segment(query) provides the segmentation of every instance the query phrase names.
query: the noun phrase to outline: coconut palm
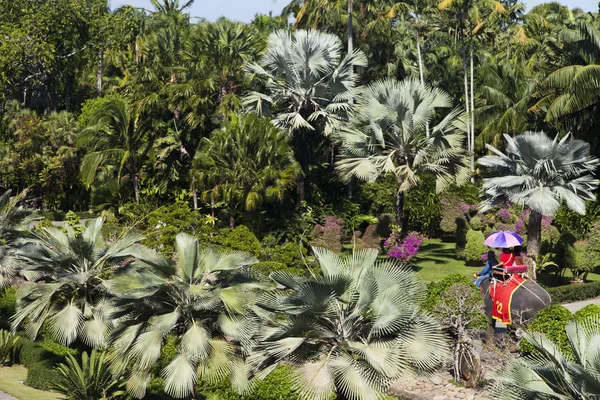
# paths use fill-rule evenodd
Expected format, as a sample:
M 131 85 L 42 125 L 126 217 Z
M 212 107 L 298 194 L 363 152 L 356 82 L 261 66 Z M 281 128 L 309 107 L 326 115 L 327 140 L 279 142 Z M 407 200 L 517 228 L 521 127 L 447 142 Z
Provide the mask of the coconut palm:
M 66 346 L 78 339 L 90 347 L 97 348 L 105 346 L 112 322 L 111 313 L 113 309 L 112 302 L 103 287 L 103 282 L 112 275 L 117 275 L 130 268 L 137 250 L 134 246 L 143 237 L 130 231 L 114 243 L 106 243 L 101 232 L 103 220 L 99 218 L 90 222 L 80 236 L 70 227 L 66 226 L 66 233 L 57 228 L 44 228 L 42 232 L 37 234 L 35 240 L 19 248 L 18 256 L 21 261 L 21 273 L 30 281 L 20 285 L 17 291 L 16 312 L 12 319 L 12 327 L 15 331 L 24 323 L 28 335 L 35 339 L 42 324 L 46 323 L 53 338 Z
M 193 173 L 194 182 L 203 192 L 204 200 L 223 201 L 228 204 L 230 216 L 230 226 L 234 228 L 234 218 L 239 207 L 248 212 L 256 210 L 266 201 L 282 201 L 287 189 L 293 186 L 296 178 L 301 172 L 297 162 L 293 159 L 292 150 L 289 144 L 289 138 L 284 131 L 272 125 L 268 119 L 252 115 L 231 115 L 229 121 L 211 134 L 210 138 L 204 138 L 195 157 Z
M 297 179 L 298 203 L 305 199 L 305 178 L 309 173 L 309 167 L 323 135 L 328 136 L 339 127 L 341 119 L 349 109 L 349 96 L 344 96 L 357 85 L 357 76 L 353 70 L 353 66 L 366 66 L 367 60 L 362 52 L 356 51 L 342 58 L 342 42 L 334 35 L 311 30 L 300 30 L 293 32 L 278 30 L 269 36 L 267 50 L 260 63 L 249 65 L 249 71 L 265 80 L 265 89 L 263 93 L 253 92 L 244 99 L 244 104 L 255 110 L 259 115 L 272 113 L 274 124 L 283 128 L 291 135 L 295 151 L 295 157 L 301 165 L 304 174 Z
M 504 153 L 489 145 L 485 147 L 494 154 L 479 158 L 478 163 L 489 169 L 490 177 L 483 180 L 484 199 L 480 205 L 482 211 L 488 210 L 497 204 L 506 201 L 529 207 L 531 211 L 529 216 L 527 250 L 529 254 L 538 255 L 540 247 L 542 215 L 553 216 L 563 202 L 572 210 L 580 214 L 585 214 L 585 201 L 594 201 L 596 197 L 593 193 L 599 185 L 593 174 L 600 162 L 597 158 L 591 156 L 589 144 L 581 140 L 572 139 L 569 133 L 560 140 L 558 136 L 551 140 L 544 132 L 526 132 L 515 137 L 504 135 L 506 146 Z
M 413 373 L 432 372 L 447 355 L 448 345 L 442 332 L 432 317 L 420 309 L 419 302 L 425 293 L 423 285 L 412 271 L 390 259 L 377 261 L 377 250 L 367 249 L 359 251 L 348 257 L 338 255 L 326 249 L 313 248 L 322 273 L 309 280 L 278 271 L 271 274 L 273 280 L 284 287 L 286 291 L 270 292 L 256 305 L 267 312 L 260 330 L 255 338 L 258 344 L 250 352 L 249 361 L 252 373 L 262 377 L 281 363 L 292 363 L 298 367 L 294 381 L 302 399 L 327 399 L 334 391 L 348 399 L 380 399 L 392 380 Z
M 403 226 L 403 212 L 404 194 L 419 183 L 419 173 L 428 172 L 433 173 L 437 179 L 436 190 L 442 190 L 452 183 L 465 181 L 470 175 L 462 147 L 464 137 L 463 122 L 465 115 L 457 108 L 444 113 L 439 110 L 451 106 L 450 96 L 442 90 L 425 85 L 414 79 L 409 78 L 400 82 L 392 79 L 381 80 L 368 86 L 357 95 L 355 110 L 348 124 L 342 129 L 337 137 L 342 144 L 342 150 L 336 168 L 342 179 L 346 181 L 353 177 L 366 181 L 374 181 L 380 176 L 386 173 L 394 173 L 397 179 L 398 187 L 396 202 L 396 220 L 398 225 Z M 429 123 L 429 137 L 426 132 L 426 128 Z
M 119 277 L 106 283 L 109 292 L 119 297 L 119 312 L 115 315 L 121 324 L 112 334 L 112 347 L 119 361 L 114 368 L 132 368 L 127 387 L 130 393 L 139 398 L 143 398 L 151 369 L 160 357 L 162 347 L 168 335 L 176 338 L 177 354 L 171 363 L 161 372 L 166 384 L 165 391 L 173 397 L 185 397 L 194 393 L 195 384 L 199 378 L 220 378 L 231 371 L 233 384 L 240 386 L 245 382 L 245 369 L 238 357 L 239 341 L 250 335 L 243 328 L 242 317 L 249 311 L 253 301 L 253 291 L 257 286 L 244 271 L 244 267 L 258 261 L 242 252 L 221 253 L 200 247 L 197 240 L 189 235 L 181 233 L 176 236 L 177 250 L 177 264 L 173 265 L 165 260 L 147 258 L 147 269 L 136 269 L 131 275 Z
M 497 378 L 498 386 L 492 392 L 495 399 L 590 399 L 597 398 L 600 394 L 600 318 L 596 315 L 581 321 L 573 320 L 566 327 L 566 331 L 569 342 L 573 351 L 574 357 L 570 358 L 563 354 L 559 347 L 543 334 L 534 332 L 526 333 L 525 337 L 536 351 L 531 355 L 516 359 L 509 365 L 508 369 Z
M 6 190 L 0 197 L 0 288 L 12 283 L 14 279 L 18 274 L 19 268 L 19 263 L 17 259 L 17 247 L 23 244 L 18 240 L 23 237 L 23 233 L 28 229 L 28 225 L 36 218 L 34 211 L 17 205 L 25 197 L 26 191 L 12 198 L 11 197 L 12 190 Z

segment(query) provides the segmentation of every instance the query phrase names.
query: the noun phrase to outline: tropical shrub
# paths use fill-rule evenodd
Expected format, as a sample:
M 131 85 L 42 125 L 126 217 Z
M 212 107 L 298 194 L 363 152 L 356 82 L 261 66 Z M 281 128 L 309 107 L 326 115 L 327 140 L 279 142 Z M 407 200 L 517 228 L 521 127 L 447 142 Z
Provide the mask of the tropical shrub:
M 56 365 L 53 361 L 47 360 L 42 360 L 29 365 L 28 364 L 27 377 L 24 383 L 28 386 L 41 390 L 50 390 L 56 384 L 60 382 L 62 377 L 56 370 Z
M 559 305 L 550 305 L 536 314 L 528 329 L 529 332 L 538 332 L 543 334 L 555 343 L 555 344 L 564 354 L 571 355 L 571 349 L 565 329 L 567 325 L 573 318 L 573 314 L 563 306 Z M 526 340 L 521 340 L 520 352 L 527 354 L 535 351 L 535 347 Z
M 261 309 L 261 329 L 256 332 L 256 345 L 251 348 L 249 357 L 251 374 L 260 376 L 272 366 L 290 363 L 298 368 L 293 371 L 293 386 L 302 397 L 323 399 L 335 392 L 340 396 L 362 400 L 377 398 L 385 391 L 390 383 L 401 375 L 435 370 L 447 356 L 447 343 L 437 323 L 426 313 L 419 310 L 419 302 L 424 294 L 423 287 L 414 273 L 394 260 L 377 261 L 378 252 L 372 248 L 355 252 L 351 257 L 343 257 L 323 248 L 312 248 L 320 266 L 320 274 L 312 279 L 300 278 L 281 272 L 271 273 L 271 279 L 289 290 L 269 293 L 256 303 Z M 316 373 L 320 379 L 314 379 Z
M 387 252 L 387 256 L 396 260 L 403 264 L 408 264 L 417 254 L 423 241 L 426 239 L 425 236 L 416 232 L 409 232 L 407 236 L 401 239 L 397 233 L 389 237 L 384 243 L 384 247 Z
M 67 355 L 65 362 L 58 365 L 56 371 L 60 375 L 60 379 L 51 388 L 64 395 L 67 400 L 94 400 L 101 399 L 105 400 L 114 399 L 120 399 L 124 397 L 125 381 L 119 377 L 114 377 L 110 371 L 106 352 L 93 350 L 89 356 L 87 352 L 81 353 L 81 362 L 71 355 Z
M 456 222 L 457 218 L 465 216 L 462 210 L 459 206 L 461 202 L 461 198 L 456 194 L 448 191 L 441 194 L 440 197 L 441 213 L 440 228 L 443 233 L 453 237 L 457 229 L 457 225 Z
M 525 339 L 532 349 L 534 354 L 511 361 L 507 368 L 496 377 L 498 384 L 492 392 L 495 399 L 594 399 L 600 395 L 600 353 L 597 348 L 600 340 L 600 319 L 597 315 L 581 321 L 573 320 L 566 325 L 564 338 L 567 343 L 557 343 L 551 336 L 535 332 L 529 332 L 525 334 Z M 568 347 L 569 351 L 565 352 Z
M 419 185 L 406 193 L 405 200 L 405 207 L 407 219 L 406 226 L 406 231 L 414 231 L 421 232 L 430 237 L 434 237 L 438 235 L 440 227 L 442 208 L 440 201 L 440 194 L 436 193 L 435 181 L 435 177 L 426 173 L 421 178 Z M 392 199 L 393 202 L 395 195 L 395 190 Z M 394 207 L 390 211 L 394 213 Z
M 456 257 L 459 259 L 465 259 L 465 251 L 467 235 L 469 228 L 468 222 L 464 216 L 459 216 L 461 217 L 457 217 L 455 222 L 456 224 L 455 238 L 456 246 Z
M 367 227 L 361 237 L 361 240 L 364 248 L 371 248 L 379 250 L 381 247 L 381 238 L 377 232 L 377 225 L 371 224 L 367 226 Z
M 484 225 L 480 216 L 476 215 L 477 216 L 473 216 L 469 221 L 469 225 L 472 230 L 479 231 L 483 231 L 484 227 Z
M 561 232 L 572 232 L 580 239 L 591 233 L 593 227 L 600 219 L 600 208 L 598 202 L 586 202 L 586 211 L 584 215 L 582 215 L 570 209 L 566 206 L 561 206 L 554 217 L 554 223 Z
M 590 304 L 575 312 L 575 318 L 579 321 L 584 321 L 584 320 L 589 318 L 590 317 L 600 317 L 600 305 L 594 304 Z
M 10 361 L 14 358 L 18 343 L 19 337 L 14 335 L 9 331 L 4 330 L 0 330 L 0 365 L 4 364 Z
M 231 230 L 227 228 L 220 230 L 220 235 L 213 238 L 213 242 L 217 243 L 225 248 L 240 251 L 246 252 L 254 256 L 260 256 L 262 249 L 262 245 L 261 243 L 249 228 L 243 225 L 240 225 Z
M 488 247 L 483 243 L 485 239 L 484 234 L 480 231 L 470 229 L 467 233 L 466 237 L 465 256 L 465 260 L 468 265 L 480 265 L 482 259 L 482 255 L 488 251 Z
M 586 283 L 574 285 L 569 285 L 546 288 L 551 297 L 553 304 L 559 304 L 568 303 L 590 299 L 600 296 L 600 282 L 589 282 L 591 283 Z
M 16 308 L 16 288 L 10 287 L 0 288 L 0 323 L 4 322 L 8 322 L 9 318 L 13 316 Z

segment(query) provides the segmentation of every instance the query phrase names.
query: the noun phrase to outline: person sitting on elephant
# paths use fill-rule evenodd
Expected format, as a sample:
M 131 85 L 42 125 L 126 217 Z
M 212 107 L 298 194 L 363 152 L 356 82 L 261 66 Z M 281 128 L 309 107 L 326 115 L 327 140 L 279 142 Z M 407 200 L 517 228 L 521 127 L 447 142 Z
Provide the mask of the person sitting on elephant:
M 504 248 L 500 257 L 500 261 L 499 266 L 504 267 L 508 266 L 513 265 L 515 258 L 514 260 L 514 255 L 510 248 Z
M 479 288 L 484 280 L 489 279 L 492 274 L 492 270 L 500 265 L 496 258 L 496 254 L 493 250 L 489 250 L 487 254 L 487 261 L 484 267 L 481 271 L 476 274 L 477 278 L 474 284 Z

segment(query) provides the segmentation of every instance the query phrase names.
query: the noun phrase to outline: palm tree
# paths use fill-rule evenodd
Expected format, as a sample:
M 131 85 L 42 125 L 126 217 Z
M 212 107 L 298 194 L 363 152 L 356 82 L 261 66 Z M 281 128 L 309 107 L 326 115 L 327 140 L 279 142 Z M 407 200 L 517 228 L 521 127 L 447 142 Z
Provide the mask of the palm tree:
M 34 340 L 41 326 L 46 323 L 53 338 L 66 346 L 78 339 L 92 348 L 104 347 L 113 321 L 111 315 L 113 308 L 112 302 L 103 288 L 104 281 L 109 277 L 129 269 L 137 251 L 134 245 L 140 241 L 143 237 L 130 231 L 123 237 L 113 243 L 106 243 L 101 233 L 103 220 L 99 218 L 90 223 L 80 236 L 72 228 L 66 227 L 66 233 L 56 228 L 44 228 L 42 233 L 37 234 L 35 240 L 19 248 L 18 255 L 21 262 L 22 274 L 29 280 L 18 287 L 16 310 L 12 320 L 13 331 L 25 324 L 27 334 Z
M 479 158 L 478 163 L 489 169 L 490 177 L 483 180 L 484 199 L 480 205 L 481 210 L 485 211 L 502 202 L 507 201 L 529 207 L 531 211 L 529 216 L 527 250 L 529 254 L 538 255 L 540 247 L 542 215 L 553 216 L 563 202 L 572 210 L 580 214 L 585 214 L 585 200 L 594 201 L 597 197 L 592 193 L 598 188 L 598 183 L 593 174 L 600 162 L 597 158 L 590 156 L 590 148 L 588 143 L 574 139 L 568 134 L 559 140 L 558 136 L 551 140 L 544 132 L 526 132 L 515 137 L 504 135 L 506 146 L 504 154 L 489 144 L 485 147 L 494 154 Z
M 299 176 L 297 184 L 298 206 L 305 199 L 305 177 L 309 178 L 309 166 L 321 137 L 314 134 L 328 136 L 338 128 L 342 117 L 349 110 L 349 99 L 348 92 L 356 87 L 357 77 L 353 70 L 353 66 L 366 66 L 367 60 L 362 52 L 356 51 L 341 58 L 342 44 L 337 36 L 312 30 L 300 30 L 293 32 L 279 30 L 269 35 L 267 51 L 259 64 L 250 64 L 249 71 L 264 79 L 266 88 L 265 93 L 253 92 L 245 98 L 244 104 L 254 109 L 259 115 L 273 113 L 275 125 L 284 128 L 292 137 L 296 159 L 302 167 L 303 175 Z
M 403 217 L 404 194 L 419 183 L 419 173 L 430 172 L 437 177 L 436 189 L 441 191 L 454 182 L 460 183 L 465 181 L 469 175 L 462 147 L 464 137 L 463 122 L 465 115 L 458 109 L 454 109 L 443 115 L 438 110 L 442 108 L 448 108 L 452 105 L 449 95 L 439 89 L 429 87 L 412 78 L 408 78 L 400 82 L 392 79 L 381 80 L 368 86 L 357 95 L 357 103 L 349 124 L 342 129 L 337 137 L 342 144 L 340 159 L 336 162 L 336 168 L 342 179 L 346 181 L 353 177 L 372 182 L 385 173 L 394 173 L 397 179 L 398 187 L 396 202 L 396 223 L 403 227 Z M 430 133 L 427 137 L 426 130 L 428 122 Z
M 120 377 L 114 377 L 111 372 L 109 366 L 110 360 L 107 352 L 103 351 L 92 350 L 90 354 L 84 351 L 81 355 L 81 363 L 71 354 L 67 354 L 65 358 L 65 362 L 58 365 L 56 369 L 61 379 L 59 382 L 54 382 L 51 388 L 64 395 L 67 400 L 95 400 L 99 399 L 108 400 L 124 399 L 125 389 L 125 381 Z
M 17 248 L 25 243 L 20 240 L 28 229 L 28 225 L 35 220 L 36 216 L 34 210 L 27 209 L 17 205 L 25 196 L 27 192 L 25 191 L 18 195 L 11 198 L 12 190 L 6 190 L 0 197 L 0 288 L 12 283 L 19 273 L 19 264 L 17 252 Z
M 229 120 L 219 129 L 213 132 L 210 137 L 203 139 L 194 159 L 193 184 L 203 191 L 202 196 L 204 200 L 223 201 L 228 204 L 231 228 L 234 229 L 234 218 L 239 207 L 247 211 L 257 210 L 266 201 L 282 201 L 287 190 L 294 185 L 296 177 L 302 172 L 293 157 L 289 138 L 285 132 L 272 125 L 268 119 L 249 114 L 240 116 L 232 114 Z
M 262 377 L 280 363 L 292 363 L 298 367 L 294 381 L 303 399 L 327 399 L 334 391 L 344 398 L 363 400 L 381 398 L 391 381 L 405 374 L 431 372 L 448 356 L 448 344 L 443 333 L 432 317 L 421 310 L 419 303 L 425 288 L 412 271 L 392 260 L 377 261 L 378 251 L 373 249 L 361 250 L 348 257 L 340 256 L 326 249 L 312 248 L 321 268 L 321 274 L 310 279 L 293 276 L 285 272 L 273 272 L 270 277 L 287 290 L 269 293 L 256 305 L 266 311 L 265 319 L 256 337 L 257 344 L 250 352 L 249 359 L 252 373 Z
M 91 149 L 84 157 L 81 164 L 81 171 L 82 179 L 85 185 L 91 186 L 97 175 L 98 169 L 108 163 L 119 166 L 117 179 L 121 178 L 124 168 L 128 172 L 133 190 L 136 203 L 140 198 L 139 177 L 140 161 L 146 157 L 151 147 L 151 141 L 149 135 L 149 127 L 142 114 L 136 108 L 120 97 L 110 97 L 102 103 L 90 117 L 90 124 L 83 130 L 79 139 L 79 144 Z
M 532 332 L 525 334 L 525 338 L 536 350 L 535 354 L 519 358 L 511 362 L 507 370 L 497 378 L 498 384 L 493 392 L 494 398 L 502 400 L 516 399 L 590 399 L 597 398 L 600 394 L 600 353 L 597 346 L 600 341 L 600 318 L 593 316 L 581 321 L 573 320 L 566 327 L 566 331 L 569 342 L 573 351 L 574 357 L 570 358 L 563 354 L 559 347 L 543 334 Z
M 180 13 L 187 8 L 191 7 L 195 0 L 188 0 L 181 4 L 179 0 L 149 0 L 155 8 L 156 12 L 161 14 L 165 14 Z
M 130 275 L 116 278 L 106 283 L 109 292 L 119 297 L 119 312 L 115 315 L 121 323 L 112 335 L 112 347 L 119 361 L 114 369 L 132 368 L 128 384 L 129 393 L 139 398 L 143 398 L 150 371 L 161 355 L 161 349 L 167 336 L 174 336 L 177 341 L 177 355 L 162 372 L 166 385 L 165 392 L 174 397 L 185 397 L 194 393 L 195 384 L 199 378 L 219 378 L 230 372 L 233 383 L 242 386 L 246 379 L 244 375 L 245 368 L 239 358 L 239 342 L 249 336 L 242 321 L 253 304 L 253 291 L 257 286 L 243 268 L 258 261 L 252 257 L 242 252 L 231 252 L 219 253 L 213 250 L 200 248 L 198 240 L 189 235 L 181 233 L 176 236 L 177 250 L 177 264 L 173 265 L 165 260 L 146 258 L 147 269 L 139 268 Z

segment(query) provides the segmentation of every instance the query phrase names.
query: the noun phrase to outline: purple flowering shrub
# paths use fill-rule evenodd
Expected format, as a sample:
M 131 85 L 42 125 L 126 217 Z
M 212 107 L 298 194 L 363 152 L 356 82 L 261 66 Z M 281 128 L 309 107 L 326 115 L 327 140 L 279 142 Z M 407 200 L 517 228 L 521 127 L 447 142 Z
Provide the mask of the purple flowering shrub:
M 505 208 L 501 208 L 497 213 L 497 216 L 499 220 L 503 223 L 510 223 L 512 219 L 512 217 L 509 210 Z
M 344 234 L 344 228 L 343 230 L 344 223 L 343 219 L 333 216 L 325 216 L 324 221 L 324 225 L 316 225 L 313 229 L 311 236 L 314 237 L 310 244 L 313 246 L 326 248 L 338 253 L 342 251 L 342 242 Z
M 426 238 L 426 236 L 420 233 L 414 232 L 409 232 L 409 234 L 401 241 L 398 234 L 394 234 L 387 239 L 384 243 L 384 247 L 387 251 L 387 255 L 389 258 L 393 258 L 405 264 L 417 255 L 421 245 Z

